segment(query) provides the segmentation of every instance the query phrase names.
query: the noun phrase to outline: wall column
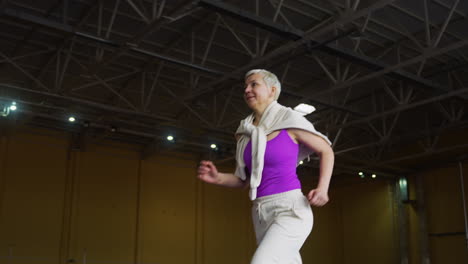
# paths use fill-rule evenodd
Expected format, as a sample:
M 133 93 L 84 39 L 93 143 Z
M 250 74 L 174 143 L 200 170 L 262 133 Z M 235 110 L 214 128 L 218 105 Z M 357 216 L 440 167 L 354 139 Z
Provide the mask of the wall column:
M 418 216 L 419 222 L 419 240 L 420 248 L 421 264 L 429 264 L 431 263 L 430 259 L 429 240 L 427 224 L 427 217 L 425 201 L 424 192 L 424 180 L 422 175 L 416 175 L 416 203 L 417 207 L 416 208 Z
M 409 251 L 408 246 L 408 219 L 407 204 L 403 203 L 400 181 L 396 181 L 394 185 L 395 192 L 394 193 L 395 204 L 397 209 L 397 223 L 399 243 L 399 264 L 409 264 L 408 251 Z

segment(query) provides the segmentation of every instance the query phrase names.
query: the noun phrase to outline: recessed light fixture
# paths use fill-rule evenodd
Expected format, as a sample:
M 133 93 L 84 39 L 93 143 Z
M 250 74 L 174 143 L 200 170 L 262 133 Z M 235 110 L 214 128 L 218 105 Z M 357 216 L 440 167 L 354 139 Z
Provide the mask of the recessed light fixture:
M 69 122 L 75 122 L 76 120 L 76 118 L 72 116 L 71 115 L 68 119 Z
M 13 111 L 17 110 L 16 102 L 12 102 L 11 106 L 9 107 L 11 111 Z
M 302 103 L 293 108 L 295 109 L 294 110 L 298 112 L 304 116 L 309 114 L 315 111 L 317 109 L 314 106 Z

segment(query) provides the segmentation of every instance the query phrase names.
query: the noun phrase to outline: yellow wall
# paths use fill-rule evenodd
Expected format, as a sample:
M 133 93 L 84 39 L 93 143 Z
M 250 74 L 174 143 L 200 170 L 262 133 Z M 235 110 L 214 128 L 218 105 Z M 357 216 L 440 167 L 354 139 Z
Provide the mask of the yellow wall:
M 436 169 L 428 172 L 421 173 L 420 175 L 423 179 L 423 183 L 424 197 L 426 205 L 427 229 L 427 234 L 437 234 L 463 232 L 465 231 L 460 177 L 457 163 L 449 167 Z M 431 235 L 428 236 L 429 241 L 430 259 L 432 264 L 459 263 L 468 263 L 468 251 L 464 234 L 458 234 L 456 235 L 439 236 Z M 411 263 L 420 263 L 420 248 L 418 244 L 419 228 L 419 216 L 417 208 L 411 207 L 410 219 L 412 247 L 411 253 L 414 255 Z M 465 196 L 468 196 L 468 165 L 466 161 L 462 163 L 464 179 Z M 411 178 L 413 181 L 412 192 L 415 193 L 415 176 Z M 413 199 L 417 199 L 413 194 Z
M 409 248 L 408 252 L 409 264 L 417 264 L 422 263 L 421 258 L 420 249 L 421 251 L 420 242 L 420 231 L 419 214 L 417 209 L 414 205 L 407 204 L 404 208 L 408 216 L 408 240 Z M 413 176 L 408 178 L 408 182 L 409 198 L 411 200 L 416 200 L 416 178 L 417 177 Z
M 8 251 L 11 247 L 14 254 L 21 256 L 38 256 L 42 263 L 47 263 L 42 258 L 51 256 L 53 260 L 58 261 L 58 250 L 60 246 L 65 181 L 67 158 L 65 148 L 66 142 L 55 138 L 47 138 L 48 145 L 42 145 L 36 144 L 44 139 L 39 136 L 31 136 L 17 135 L 14 140 L 2 140 L 2 159 L 0 195 L 0 236 L 2 256 L 8 255 Z M 12 263 L 25 263 L 19 260 Z
M 396 263 L 398 256 L 398 245 L 396 239 L 397 235 L 393 221 L 394 207 L 391 188 L 391 183 L 381 180 L 351 183 L 344 186 L 334 186 L 330 192 L 330 203 L 322 208 L 314 208 L 315 223 L 312 233 L 302 250 L 304 263 L 321 263 L 325 264 L 352 263 Z M 308 191 L 311 187 L 304 184 L 304 192 Z
M 69 259 L 74 259 L 76 263 L 104 264 L 149 263 L 237 264 L 248 263 L 255 248 L 255 244 L 250 215 L 250 203 L 246 190 L 228 189 L 201 183 L 195 178 L 196 158 L 188 156 L 173 157 L 154 156 L 142 161 L 135 147 L 116 145 L 87 145 L 86 151 L 68 151 L 69 135 L 45 130 L 35 130 L 34 134 L 23 131 L 0 139 L 0 263 L 10 264 L 65 263 Z M 397 241 L 394 220 L 392 184 L 383 180 L 363 181 L 358 180 L 353 184 L 333 187 L 330 194 L 332 200 L 326 207 L 314 209 L 315 222 L 312 234 L 302 249 L 304 263 L 396 263 L 398 256 Z M 304 189 L 308 191 L 310 175 L 304 178 Z M 14 259 L 6 259 L 10 251 Z

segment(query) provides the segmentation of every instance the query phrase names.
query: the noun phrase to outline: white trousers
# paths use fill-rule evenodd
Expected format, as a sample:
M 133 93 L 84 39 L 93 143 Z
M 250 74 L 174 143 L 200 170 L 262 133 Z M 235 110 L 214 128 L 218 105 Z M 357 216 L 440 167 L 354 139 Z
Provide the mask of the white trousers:
M 302 194 L 301 190 L 298 189 L 282 193 L 261 197 L 253 201 L 252 215 L 257 242 L 258 247 L 252 259 L 251 264 L 300 264 L 302 261 L 299 251 L 312 229 L 313 223 L 313 214 L 309 203 L 306 197 Z

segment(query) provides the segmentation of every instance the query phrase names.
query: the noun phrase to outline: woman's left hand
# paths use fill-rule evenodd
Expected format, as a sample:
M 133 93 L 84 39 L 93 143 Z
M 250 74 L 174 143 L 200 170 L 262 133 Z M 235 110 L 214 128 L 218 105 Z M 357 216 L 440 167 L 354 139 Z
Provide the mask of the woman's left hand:
M 316 206 L 320 207 L 326 204 L 329 200 L 328 194 L 327 190 L 319 189 L 313 189 L 308 193 L 307 197 L 309 201 L 309 202 L 312 206 Z

